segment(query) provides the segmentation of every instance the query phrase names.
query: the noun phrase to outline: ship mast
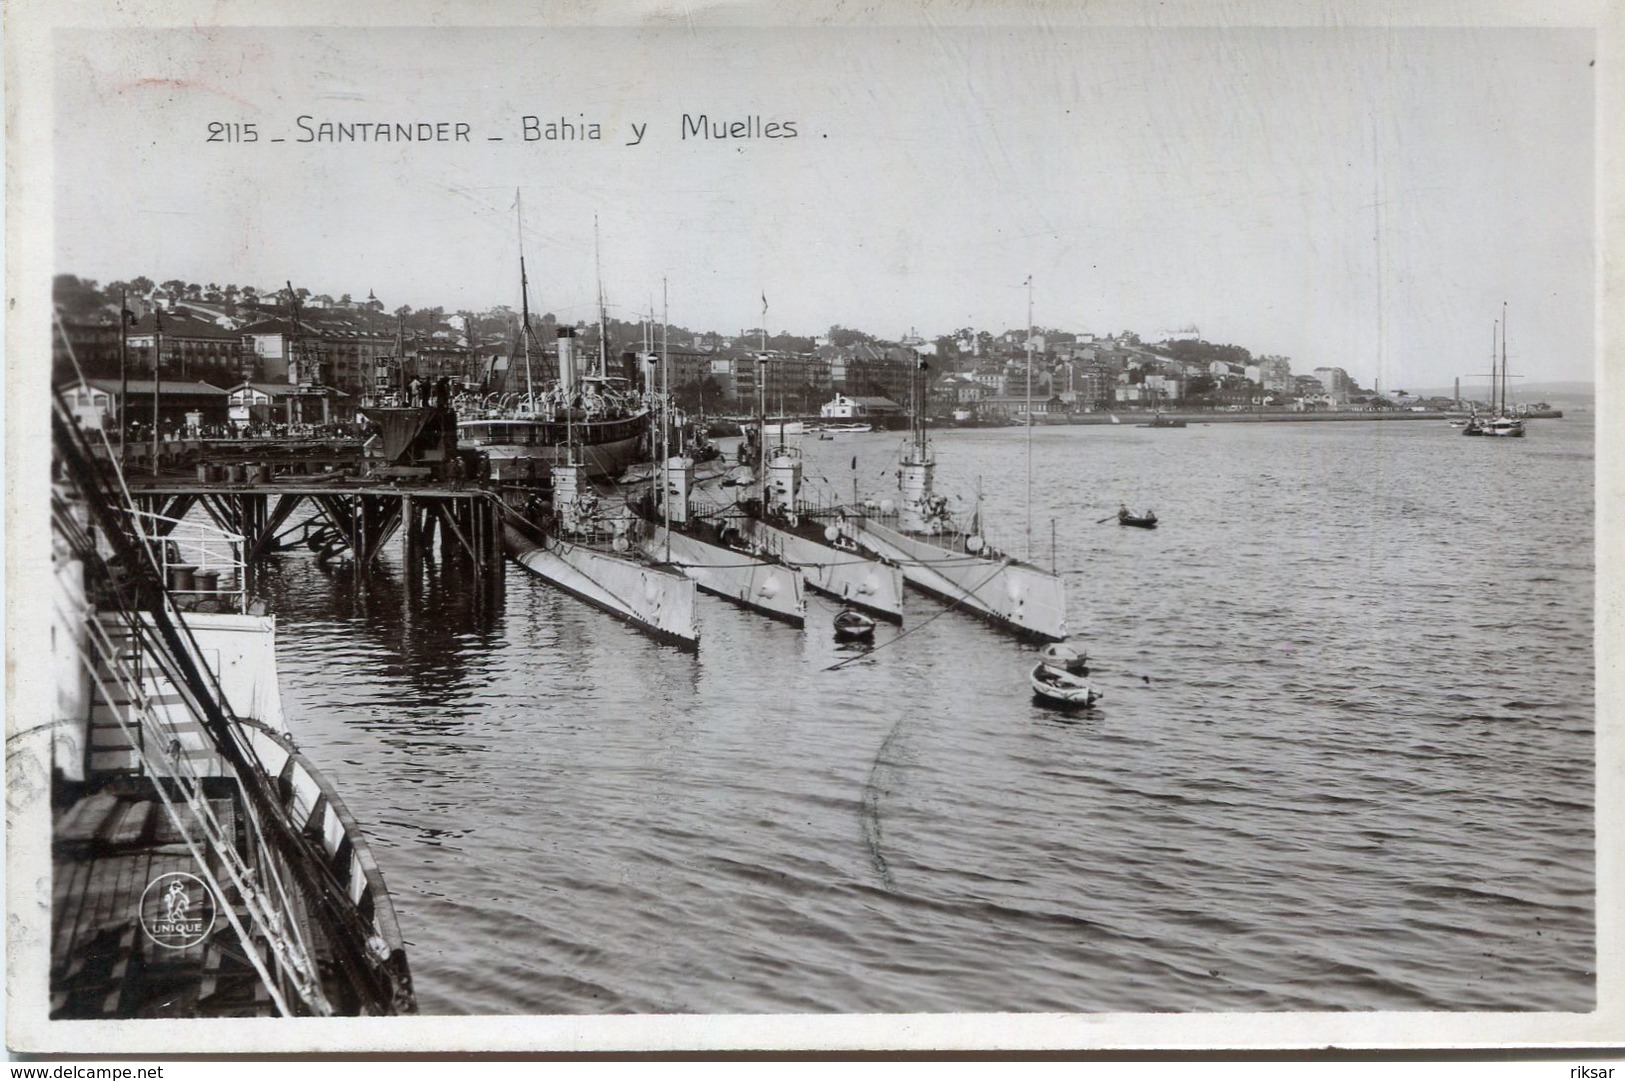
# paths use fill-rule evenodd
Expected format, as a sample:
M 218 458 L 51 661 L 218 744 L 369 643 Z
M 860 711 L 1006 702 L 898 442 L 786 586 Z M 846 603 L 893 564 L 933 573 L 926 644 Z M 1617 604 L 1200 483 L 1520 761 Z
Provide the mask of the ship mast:
M 669 356 L 668 345 L 669 323 L 669 304 L 667 280 L 663 276 L 662 283 L 661 387 L 662 394 L 661 429 L 662 452 L 659 481 L 662 487 L 663 497 L 661 501 L 666 543 L 666 561 L 670 562 L 670 528 L 671 524 L 670 505 L 671 493 L 669 480 L 671 405 L 669 390 Z M 656 478 L 651 477 L 652 485 Z
M 128 389 L 127 346 L 128 329 L 132 318 L 132 313 L 128 305 L 126 290 L 121 290 L 120 335 L 119 352 L 120 392 L 118 406 L 119 428 L 119 464 L 122 471 L 127 459 L 128 422 L 127 413 Z
M 594 220 L 595 254 L 595 271 L 597 279 L 597 294 L 599 318 L 599 357 L 598 376 L 601 380 L 607 377 L 607 336 L 608 332 L 607 319 L 602 282 L 598 216 L 595 213 Z
M 917 349 L 910 347 L 915 357 L 910 372 L 910 408 L 912 416 L 911 426 L 914 446 L 913 451 L 915 461 L 922 464 L 926 462 L 929 450 L 925 419 L 926 381 L 923 377 L 924 363 Z
M 1032 376 L 1033 354 L 1033 313 L 1032 276 L 1029 275 L 1026 283 L 1028 294 L 1026 355 L 1027 362 L 1026 383 L 1026 432 L 1027 436 L 1025 549 L 1024 558 L 1031 558 L 1032 453 Z
M 527 410 L 534 411 L 535 406 L 533 393 L 530 357 L 530 344 L 533 336 L 528 307 L 528 284 L 523 247 L 522 205 L 520 192 L 516 189 L 517 230 L 519 243 L 519 258 L 521 274 L 521 307 L 522 313 L 521 332 L 521 344 L 524 362 Z
M 152 476 L 157 476 L 159 471 L 160 407 L 162 353 L 163 332 L 161 310 L 155 306 L 154 311 L 153 393 Z

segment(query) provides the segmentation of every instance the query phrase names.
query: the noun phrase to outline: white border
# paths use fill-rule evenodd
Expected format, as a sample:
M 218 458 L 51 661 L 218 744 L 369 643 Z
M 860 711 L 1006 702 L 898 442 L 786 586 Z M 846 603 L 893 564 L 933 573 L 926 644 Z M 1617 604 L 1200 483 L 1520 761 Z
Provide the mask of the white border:
M 51 31 L 68 27 L 94 27 L 115 40 L 120 28 L 174 25 L 334 26 L 689 25 L 693 26 L 910 25 L 975 25 L 1015 19 L 1070 25 L 1568 26 L 1596 28 L 1598 81 L 1597 512 L 1597 888 L 1598 1006 L 1594 1013 L 1330 1013 L 1098 1015 L 690 1016 L 415 1017 L 392 1019 L 247 1021 L 48 1021 L 46 984 L 50 898 L 49 821 L 40 792 L 50 748 L 42 733 L 7 742 L 7 1043 L 18 1051 L 128 1054 L 515 1051 L 779 1051 L 1105 1049 L 1308 1049 L 1583 1048 L 1625 1044 L 1620 977 L 1620 781 L 1625 778 L 1618 703 L 1625 678 L 1617 649 L 1625 625 L 1615 528 L 1625 504 L 1621 431 L 1625 408 L 1619 338 L 1625 290 L 1617 241 L 1625 214 L 1619 179 L 1624 6 L 1613 2 L 1222 3 L 962 4 L 774 4 L 761 0 L 699 8 L 637 0 L 583 2 L 541 15 L 534 6 L 499 2 L 460 5 L 419 1 L 338 6 L 312 2 L 220 4 L 12 1 L 6 11 L 7 224 L 6 437 L 7 705 L 48 702 L 52 694 L 46 637 L 27 630 L 42 627 L 43 592 L 27 586 L 49 582 L 46 482 L 50 464 L 46 431 L 52 264 Z

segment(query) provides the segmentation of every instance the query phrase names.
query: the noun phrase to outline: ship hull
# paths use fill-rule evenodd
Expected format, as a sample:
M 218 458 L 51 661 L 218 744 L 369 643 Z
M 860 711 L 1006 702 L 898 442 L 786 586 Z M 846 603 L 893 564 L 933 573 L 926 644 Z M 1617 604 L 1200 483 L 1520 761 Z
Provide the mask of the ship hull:
M 641 547 L 644 556 L 654 562 L 670 566 L 692 580 L 699 589 L 746 608 L 800 627 L 806 622 L 802 574 L 794 568 L 752 558 L 742 553 L 705 542 L 687 534 L 658 525 L 651 525 Z
M 504 546 L 515 561 L 556 587 L 667 642 L 689 648 L 697 646 L 699 637 L 696 620 L 695 583 L 689 579 L 552 537 L 536 541 L 509 526 L 504 529 Z
M 1018 561 L 986 559 L 973 554 L 948 550 L 921 538 L 905 534 L 864 516 L 842 520 L 839 529 L 865 550 L 898 564 L 906 581 L 925 592 L 962 607 L 1003 628 L 1022 635 L 1048 641 L 1060 641 L 1068 637 L 1064 585 L 1058 577 Z
M 482 451 L 489 460 L 492 479 L 514 480 L 544 477 L 555 465 L 567 464 L 572 443 L 578 460 L 590 478 L 617 477 L 629 466 L 641 459 L 643 440 L 649 424 L 647 413 L 633 417 L 568 425 L 563 422 L 512 418 L 474 419 L 458 422 L 459 447 Z
M 858 550 L 832 547 L 755 518 L 728 519 L 728 525 L 738 529 L 744 541 L 756 552 L 801 572 L 808 588 L 894 623 L 902 623 L 903 573 L 898 567 L 868 557 Z

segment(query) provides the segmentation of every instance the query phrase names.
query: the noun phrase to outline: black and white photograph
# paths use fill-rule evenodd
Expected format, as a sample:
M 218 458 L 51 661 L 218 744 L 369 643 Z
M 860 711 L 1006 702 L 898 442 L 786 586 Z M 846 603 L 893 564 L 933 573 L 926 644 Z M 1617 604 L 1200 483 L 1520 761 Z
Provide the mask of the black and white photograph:
M 1619 7 L 1607 3 L 670 5 L 213 5 L 20 2 L 7 6 L 7 1046 L 18 1054 L 1601 1047 L 1621 1040 L 1618 909 L 1619 511 L 1618 217 Z

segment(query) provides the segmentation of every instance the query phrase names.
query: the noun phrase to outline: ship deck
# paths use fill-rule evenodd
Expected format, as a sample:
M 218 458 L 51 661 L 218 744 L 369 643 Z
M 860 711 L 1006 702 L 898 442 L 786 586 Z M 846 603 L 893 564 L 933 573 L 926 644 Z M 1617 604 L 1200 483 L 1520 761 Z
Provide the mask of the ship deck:
M 273 1002 L 223 915 L 217 914 L 211 931 L 194 945 L 178 948 L 162 945 L 142 928 L 142 901 L 149 885 L 168 873 L 198 874 L 196 862 L 149 781 L 121 780 L 60 806 L 54 818 L 51 995 L 52 1019 L 87 1019 L 121 1017 L 242 1017 L 274 1014 Z M 210 806 L 224 828 L 235 836 L 239 828 L 235 783 L 224 777 L 204 780 Z M 239 846 L 246 856 L 253 846 Z

